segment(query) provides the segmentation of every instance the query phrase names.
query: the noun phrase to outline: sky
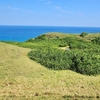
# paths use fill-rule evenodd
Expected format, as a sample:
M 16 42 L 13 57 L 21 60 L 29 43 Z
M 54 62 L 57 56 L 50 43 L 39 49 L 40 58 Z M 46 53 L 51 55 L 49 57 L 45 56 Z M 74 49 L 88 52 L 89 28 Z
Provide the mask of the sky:
M 0 0 L 0 25 L 17 25 L 42 26 L 78 26 L 95 27 L 100 27 L 100 0 Z

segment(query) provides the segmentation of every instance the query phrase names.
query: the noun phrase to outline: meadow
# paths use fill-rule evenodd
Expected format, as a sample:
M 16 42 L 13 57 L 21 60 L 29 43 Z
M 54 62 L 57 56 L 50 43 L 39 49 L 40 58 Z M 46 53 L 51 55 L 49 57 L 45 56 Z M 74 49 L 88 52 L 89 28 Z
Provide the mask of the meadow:
M 62 69 L 52 69 L 46 66 L 43 63 L 39 62 L 41 58 L 40 57 L 39 59 L 40 55 L 38 56 L 34 55 L 37 54 L 42 54 L 43 57 L 43 53 L 38 50 L 45 51 L 44 54 L 47 50 L 47 48 L 51 48 L 49 49 L 51 52 L 51 49 L 55 51 L 58 50 L 57 52 L 66 52 L 66 49 L 62 51 L 61 47 L 68 47 L 70 42 L 70 51 L 67 52 L 75 51 L 76 53 L 76 51 L 81 49 L 82 51 L 83 53 L 83 50 L 88 50 L 92 49 L 93 50 L 98 48 L 99 51 L 99 47 L 100 49 L 98 42 L 94 42 L 96 38 L 100 37 L 100 34 L 95 35 L 93 34 L 88 35 L 84 37 L 80 37 L 79 35 L 74 35 L 66 34 L 68 35 L 55 33 L 52 34 L 48 34 L 40 36 L 35 39 L 30 39 L 27 41 L 22 43 L 18 42 L 0 42 L 0 99 L 3 100 L 99 100 L 100 98 L 100 76 L 99 72 L 95 74 L 91 75 L 86 74 L 82 73 L 79 73 L 74 70 L 66 69 L 68 70 Z M 66 37 L 70 37 L 68 38 L 67 39 L 67 44 L 63 38 L 65 38 Z M 29 53 L 32 52 L 31 56 L 34 57 L 30 59 Z M 95 55 L 97 54 L 95 51 L 94 56 L 98 59 L 100 58 Z M 70 40 L 69 38 L 73 39 L 72 43 L 71 40 L 68 44 L 68 39 Z M 73 40 L 77 44 L 71 45 L 74 43 Z M 92 43 L 90 41 L 94 40 Z M 77 43 L 76 39 L 77 40 L 79 41 Z M 33 55 L 32 55 L 35 52 L 37 52 Z M 81 44 L 81 48 L 80 47 Z

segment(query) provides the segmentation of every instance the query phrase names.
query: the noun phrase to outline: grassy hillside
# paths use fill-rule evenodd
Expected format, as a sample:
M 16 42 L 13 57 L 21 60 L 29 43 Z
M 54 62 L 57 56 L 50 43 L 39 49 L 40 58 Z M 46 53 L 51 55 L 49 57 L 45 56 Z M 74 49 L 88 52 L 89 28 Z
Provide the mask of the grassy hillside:
M 95 100 L 100 99 L 100 75 L 96 76 L 87 76 L 79 74 L 69 70 L 64 70 L 60 71 L 51 70 L 47 69 L 39 64 L 31 60 L 27 57 L 27 53 L 31 50 L 25 48 L 19 47 L 12 45 L 4 43 L 0 43 L 0 99 L 3 100 L 68 100 Z

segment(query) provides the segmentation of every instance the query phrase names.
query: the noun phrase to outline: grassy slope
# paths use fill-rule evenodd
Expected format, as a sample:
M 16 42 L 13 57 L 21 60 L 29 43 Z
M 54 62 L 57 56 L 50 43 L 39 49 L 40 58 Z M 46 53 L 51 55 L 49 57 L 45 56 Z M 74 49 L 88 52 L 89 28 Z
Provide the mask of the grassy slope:
M 92 99 L 94 100 L 100 97 L 100 75 L 98 76 L 87 76 L 81 75 L 77 73 L 67 70 L 68 71 L 61 70 L 63 71 L 55 71 L 47 69 L 39 64 L 33 61 L 32 61 L 26 56 L 30 49 L 23 48 L 11 45 L 4 43 L 0 43 L 0 99 L 6 100 L 12 100 L 12 98 L 15 100 L 57 100 L 66 100 L 66 98 L 72 99 L 72 100 L 76 98 L 80 100 L 81 99 Z
M 83 38 L 79 36 L 81 35 L 79 34 L 68 34 L 56 32 L 51 32 L 46 34 L 48 38 L 49 37 L 53 38 L 57 37 L 61 38 L 68 37 L 76 37 L 80 39 L 86 40 L 90 40 L 89 41 L 97 37 L 100 37 L 100 33 L 90 33 Z

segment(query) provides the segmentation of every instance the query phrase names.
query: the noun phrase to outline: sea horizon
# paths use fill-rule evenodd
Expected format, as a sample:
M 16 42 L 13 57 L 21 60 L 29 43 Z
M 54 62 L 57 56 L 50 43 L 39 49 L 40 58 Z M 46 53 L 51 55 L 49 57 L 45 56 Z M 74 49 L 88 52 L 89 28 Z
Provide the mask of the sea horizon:
M 25 25 L 27 26 L 23 25 L 0 25 L 0 41 L 13 41 L 22 42 L 26 41 L 31 38 L 34 38 L 42 34 L 48 33 L 51 32 L 58 32 L 68 34 L 81 34 L 83 32 L 92 33 L 96 33 L 94 34 L 99 33 L 100 33 L 100 27 L 88 27 L 84 26 L 86 27 L 79 26 L 81 27 L 75 26 L 31 26 Z
M 61 26 L 57 25 L 59 26 L 55 25 L 57 26 L 53 25 L 0 25 L 1 26 L 30 26 L 28 27 L 32 26 L 35 27 L 33 26 L 40 27 L 94 27 L 97 28 L 95 27 L 100 28 L 100 26 Z

